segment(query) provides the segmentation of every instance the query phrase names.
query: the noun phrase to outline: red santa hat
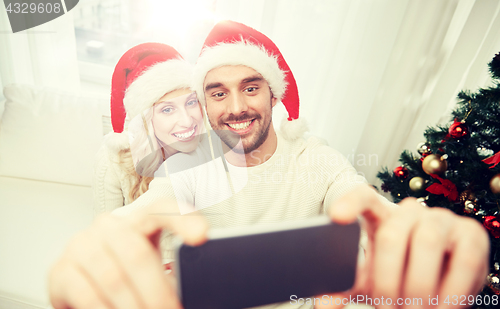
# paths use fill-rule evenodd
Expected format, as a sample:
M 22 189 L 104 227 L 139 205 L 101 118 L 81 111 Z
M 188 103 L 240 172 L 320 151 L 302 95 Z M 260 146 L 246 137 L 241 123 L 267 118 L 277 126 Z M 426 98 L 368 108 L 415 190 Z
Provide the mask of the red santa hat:
M 184 88 L 190 88 L 193 68 L 191 64 L 184 60 L 180 54 L 171 46 L 159 43 L 144 43 L 131 48 L 121 57 L 116 66 L 112 78 L 111 103 L 111 120 L 114 132 L 119 133 L 107 139 L 107 144 L 113 148 L 123 149 L 128 148 L 128 136 L 120 133 L 124 130 L 125 118 L 132 119 L 143 111 L 149 108 L 168 92 Z
M 268 37 L 258 31 L 243 24 L 232 21 L 222 21 L 215 25 L 204 42 L 203 48 L 196 64 L 193 76 L 193 84 L 200 101 L 205 104 L 203 85 L 206 75 L 212 69 L 228 65 L 243 65 L 251 68 L 261 74 L 268 83 L 273 95 L 283 103 L 288 113 L 288 118 L 281 124 L 281 134 L 288 139 L 295 139 L 303 135 L 307 128 L 305 121 L 299 118 L 299 96 L 295 78 L 279 49 Z

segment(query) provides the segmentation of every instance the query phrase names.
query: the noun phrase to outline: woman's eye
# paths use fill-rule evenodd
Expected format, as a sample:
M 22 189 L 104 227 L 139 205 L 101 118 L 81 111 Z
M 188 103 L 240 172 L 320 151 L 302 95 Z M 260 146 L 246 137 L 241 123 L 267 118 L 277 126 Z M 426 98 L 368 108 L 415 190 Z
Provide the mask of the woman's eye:
M 168 113 L 166 114 L 173 112 L 174 109 L 171 107 L 167 107 L 163 109 L 162 112 L 163 113 Z
M 197 104 L 199 102 L 196 100 L 191 100 L 187 102 L 186 101 L 186 106 L 193 106 Z

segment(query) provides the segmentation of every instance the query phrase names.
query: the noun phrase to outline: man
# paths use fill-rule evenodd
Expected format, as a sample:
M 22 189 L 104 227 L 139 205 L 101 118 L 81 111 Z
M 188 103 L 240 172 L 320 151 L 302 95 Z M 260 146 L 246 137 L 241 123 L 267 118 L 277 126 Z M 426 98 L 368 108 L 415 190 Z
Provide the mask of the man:
M 51 273 L 50 282 L 51 301 L 56 308 L 180 308 L 171 276 L 163 276 L 159 251 L 158 238 L 163 227 L 181 235 L 187 243 L 195 245 L 203 243 L 208 228 L 273 222 L 314 216 L 326 210 L 336 223 L 350 223 L 362 215 L 368 238 L 365 263 L 359 265 L 355 287 L 345 295 L 335 295 L 342 298 L 348 295 L 365 295 L 372 298 L 422 298 L 424 306 L 428 305 L 428 298 L 438 296 L 440 300 L 453 295 L 476 295 L 486 275 L 489 244 L 486 232 L 473 220 L 457 216 L 445 210 L 424 208 L 414 200 L 404 200 L 398 208 L 393 207 L 372 190 L 340 154 L 313 139 L 300 140 L 301 129 L 298 111 L 298 94 L 293 76 L 277 47 L 264 35 L 241 24 L 230 22 L 223 22 L 216 25 L 208 37 L 196 68 L 195 85 L 200 101 L 205 105 L 209 121 L 224 142 L 231 148 L 241 139 L 241 145 L 225 155 L 231 169 L 244 168 L 248 173 L 248 184 L 228 199 L 200 211 L 204 216 L 148 216 L 147 213 L 172 212 L 178 207 L 165 197 L 173 197 L 168 183 L 156 178 L 151 184 L 149 191 L 122 212 L 134 211 L 134 216 L 104 216 L 92 227 L 75 238 Z M 277 101 L 283 101 L 290 116 L 279 133 L 274 130 L 271 112 Z M 246 154 L 243 161 L 232 155 L 239 152 Z M 438 307 L 459 307 L 440 302 Z M 406 308 L 419 307 L 412 303 Z

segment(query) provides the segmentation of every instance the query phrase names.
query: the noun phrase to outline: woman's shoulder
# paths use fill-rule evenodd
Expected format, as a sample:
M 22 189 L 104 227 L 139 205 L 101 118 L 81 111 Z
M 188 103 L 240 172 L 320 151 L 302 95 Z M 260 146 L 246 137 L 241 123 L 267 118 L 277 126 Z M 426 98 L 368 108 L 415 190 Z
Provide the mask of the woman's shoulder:
M 120 146 L 120 138 L 127 134 L 119 133 L 110 133 L 104 137 L 103 142 L 95 157 L 94 168 L 94 172 L 95 174 L 107 175 L 106 177 L 116 178 L 120 182 L 128 181 L 129 175 L 130 174 L 127 169 L 131 167 L 133 163 L 131 161 L 130 152 L 126 153 L 128 148 L 122 143 Z M 130 164 L 126 164 L 128 160 L 130 160 Z

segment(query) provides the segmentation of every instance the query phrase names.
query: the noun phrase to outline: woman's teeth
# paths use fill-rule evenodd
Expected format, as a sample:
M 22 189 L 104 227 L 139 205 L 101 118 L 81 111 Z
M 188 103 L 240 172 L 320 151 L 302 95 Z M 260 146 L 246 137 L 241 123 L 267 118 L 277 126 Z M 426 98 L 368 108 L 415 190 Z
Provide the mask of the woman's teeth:
M 174 136 L 179 139 L 186 139 L 191 137 L 195 132 L 196 127 L 193 127 L 193 129 L 191 131 L 183 133 L 173 133 Z
M 248 128 L 252 121 L 250 119 L 250 121 L 239 123 L 231 123 L 233 124 L 227 123 L 229 124 L 227 125 L 236 130 L 240 130 Z

